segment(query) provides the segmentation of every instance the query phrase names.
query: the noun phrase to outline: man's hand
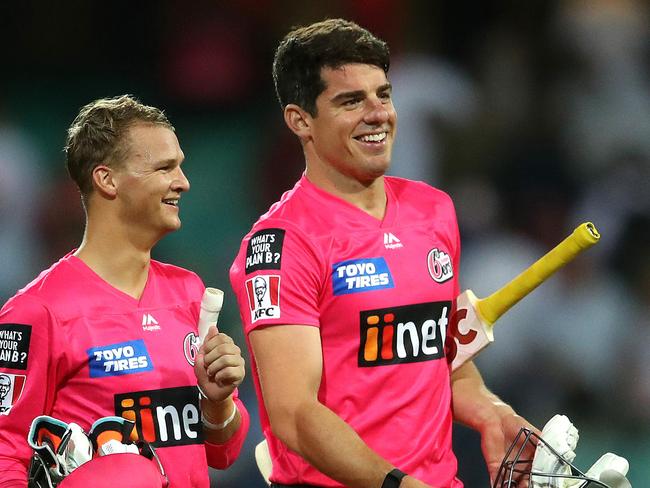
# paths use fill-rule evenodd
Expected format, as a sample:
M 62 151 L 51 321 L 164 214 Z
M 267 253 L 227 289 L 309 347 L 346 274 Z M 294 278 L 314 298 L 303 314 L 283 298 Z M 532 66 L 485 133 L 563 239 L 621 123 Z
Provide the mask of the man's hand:
M 507 451 L 522 427 L 527 428 L 539 434 L 538 430 L 522 417 L 516 414 L 510 406 L 501 402 L 494 402 L 493 416 L 482 424 L 480 428 L 481 438 L 481 446 L 483 454 L 488 470 L 491 482 L 493 483 L 497 475 L 498 471 Z M 527 443 L 524 451 L 521 456 L 521 459 L 533 459 L 535 446 L 534 443 Z
M 245 374 L 245 362 L 241 354 L 241 350 L 228 335 L 218 332 L 216 327 L 211 327 L 197 355 L 195 363 L 194 370 L 200 388 L 211 402 L 220 402 L 228 398 L 232 393 L 243 381 Z
M 480 432 L 482 452 L 488 469 L 491 485 L 493 484 L 507 450 L 518 434 L 521 428 L 525 427 L 539 434 L 539 431 L 523 418 L 517 415 L 513 409 L 488 390 L 474 364 L 470 360 L 452 373 L 452 392 L 454 419 L 459 422 Z M 532 459 L 535 447 L 533 443 L 522 454 L 521 459 Z

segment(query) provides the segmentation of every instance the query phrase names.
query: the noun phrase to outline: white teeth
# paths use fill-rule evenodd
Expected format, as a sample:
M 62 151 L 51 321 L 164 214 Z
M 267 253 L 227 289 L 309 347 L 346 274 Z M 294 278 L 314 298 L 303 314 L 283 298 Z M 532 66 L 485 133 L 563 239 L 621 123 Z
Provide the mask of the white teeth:
M 358 139 L 364 142 L 378 142 L 382 141 L 386 138 L 387 134 L 386 132 L 381 132 L 383 133 L 364 135 Z
M 178 200 L 172 199 L 168 200 L 163 200 L 163 203 L 176 206 L 178 205 Z

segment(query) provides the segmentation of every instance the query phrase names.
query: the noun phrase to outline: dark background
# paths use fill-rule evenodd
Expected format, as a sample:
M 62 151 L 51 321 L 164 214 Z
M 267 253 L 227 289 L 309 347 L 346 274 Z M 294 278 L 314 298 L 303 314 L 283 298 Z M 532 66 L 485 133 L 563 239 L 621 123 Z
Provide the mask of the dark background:
M 568 415 L 581 432 L 576 464 L 585 470 L 603 453 L 610 450 L 630 459 L 630 482 L 639 487 L 650 478 L 650 353 L 650 230 L 650 145 L 649 2 L 637 0 L 421 1 L 371 0 L 315 2 L 256 0 L 102 2 L 77 0 L 64 2 L 0 2 L 0 299 L 5 300 L 49 264 L 79 244 L 82 236 L 83 216 L 75 188 L 66 178 L 62 150 L 66 129 L 81 106 L 98 97 L 132 93 L 146 103 L 164 108 L 174 125 L 187 158 L 184 167 L 193 187 L 182 203 L 183 230 L 162 240 L 154 257 L 196 270 L 207 284 L 227 290 L 221 327 L 243 344 L 235 300 L 226 276 L 241 239 L 259 215 L 292 185 L 304 169 L 300 146 L 283 124 L 270 73 L 274 47 L 290 27 L 338 15 L 354 20 L 389 41 L 393 55 L 390 72 L 400 124 L 392 173 L 426 181 L 449 192 L 456 203 L 463 240 L 461 285 L 484 297 L 549 249 L 580 223 L 591 219 L 602 233 L 602 242 L 545 284 L 498 323 L 496 344 L 477 361 L 489 385 L 539 428 L 556 412 Z M 254 464 L 253 447 L 261 439 L 250 372 L 241 392 L 254 420 L 244 453 L 228 472 L 212 472 L 216 487 L 263 487 Z M 469 488 L 487 486 L 477 436 L 459 426 L 455 437 L 461 477 Z

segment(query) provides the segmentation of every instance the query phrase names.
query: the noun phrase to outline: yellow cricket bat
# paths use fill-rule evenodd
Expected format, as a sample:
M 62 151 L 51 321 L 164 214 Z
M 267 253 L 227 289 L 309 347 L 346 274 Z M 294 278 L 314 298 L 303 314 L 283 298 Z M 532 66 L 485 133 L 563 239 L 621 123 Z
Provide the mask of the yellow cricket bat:
M 453 371 L 475 356 L 484 348 L 494 341 L 493 328 L 495 321 L 559 269 L 571 261 L 581 252 L 599 242 L 600 236 L 593 223 L 588 222 L 580 225 L 570 235 L 554 248 L 515 278 L 488 297 L 481 299 L 477 298 L 471 290 L 467 290 L 458 296 L 454 313 L 448 330 L 447 355 Z

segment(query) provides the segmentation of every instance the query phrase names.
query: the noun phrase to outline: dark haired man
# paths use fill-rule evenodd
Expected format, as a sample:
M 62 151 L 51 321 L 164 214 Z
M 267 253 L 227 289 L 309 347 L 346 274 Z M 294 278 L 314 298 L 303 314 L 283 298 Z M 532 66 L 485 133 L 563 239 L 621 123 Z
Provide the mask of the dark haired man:
M 116 415 L 136 422 L 132 438 L 149 441 L 155 448 L 172 487 L 209 487 L 208 465 L 225 469 L 238 456 L 248 428 L 248 415 L 235 390 L 244 378 L 244 363 L 239 349 L 228 336 L 212 329 L 199 349 L 197 330 L 200 301 L 205 287 L 198 276 L 188 270 L 151 260 L 151 249 L 165 235 L 180 228 L 179 201 L 190 185 L 181 168 L 184 157 L 171 123 L 160 109 L 146 106 L 129 96 L 97 100 L 83 107 L 69 129 L 66 147 L 67 170 L 79 187 L 87 219 L 81 247 L 69 253 L 15 295 L 0 309 L 0 372 L 11 379 L 12 403 L 0 416 L 0 487 L 26 487 L 28 463 L 32 454 L 26 440 L 31 421 L 38 415 L 48 415 L 67 423 L 75 422 L 87 431 L 97 418 Z M 200 399 L 197 383 L 203 393 Z
M 251 354 L 260 404 L 262 424 L 272 458 L 272 486 L 307 486 L 376 488 L 415 487 L 461 487 L 451 443 L 452 418 L 479 430 L 490 475 L 494 476 L 507 446 L 525 422 L 486 388 L 476 368 L 470 363 L 451 374 L 444 353 L 444 338 L 453 300 L 458 295 L 459 237 L 453 204 L 447 195 L 423 183 L 385 176 L 397 127 L 388 78 L 389 54 L 385 43 L 350 21 L 331 19 L 289 32 L 278 47 L 273 67 L 274 81 L 287 126 L 301 139 L 307 166 L 302 179 L 261 217 L 244 239 L 231 271 L 231 282 L 236 292 Z M 260 279 L 267 284 L 264 298 L 255 302 L 253 288 Z M 437 263 L 445 273 L 433 273 Z

